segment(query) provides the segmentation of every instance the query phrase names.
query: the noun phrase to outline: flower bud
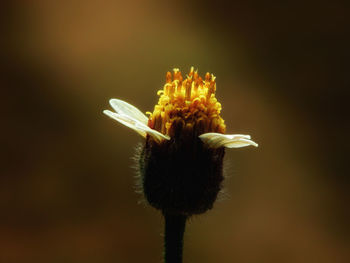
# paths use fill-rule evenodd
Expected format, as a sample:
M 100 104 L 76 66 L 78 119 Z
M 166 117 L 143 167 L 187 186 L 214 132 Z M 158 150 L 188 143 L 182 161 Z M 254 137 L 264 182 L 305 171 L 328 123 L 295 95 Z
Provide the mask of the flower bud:
M 159 144 L 149 136 L 139 155 L 139 166 L 141 177 L 144 196 L 150 205 L 160 210 L 164 213 L 173 214 L 179 214 L 188 216 L 203 213 L 212 208 L 214 203 L 221 188 L 221 184 L 223 180 L 223 169 L 224 147 L 215 149 L 206 147 L 199 138 L 195 137 L 192 130 L 174 137 Z

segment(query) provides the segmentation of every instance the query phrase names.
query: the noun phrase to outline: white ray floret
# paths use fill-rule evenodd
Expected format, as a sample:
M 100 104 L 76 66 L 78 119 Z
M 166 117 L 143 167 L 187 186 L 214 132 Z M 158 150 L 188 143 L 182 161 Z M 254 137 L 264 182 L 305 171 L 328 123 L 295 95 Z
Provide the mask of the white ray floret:
M 146 137 L 147 133 L 142 129 L 138 127 L 137 126 L 137 120 L 128 117 L 128 116 L 116 113 L 108 110 L 104 110 L 103 113 L 115 120 L 128 127 L 139 133 L 141 136 Z
M 147 126 L 148 118 L 140 111 L 135 107 L 123 101 L 115 99 L 111 99 L 110 102 L 111 106 L 117 111 L 113 112 L 108 110 L 104 110 L 103 113 L 115 120 L 139 133 L 144 139 L 148 135 L 152 136 L 155 140 L 159 142 L 163 140 L 169 140 L 170 137 L 150 128 Z
M 238 148 L 247 146 L 252 145 L 258 148 L 258 144 L 251 140 L 249 135 L 236 134 L 230 135 L 226 134 L 214 133 L 205 133 L 199 136 L 199 138 L 206 144 L 211 148 L 217 148 L 221 147 L 232 148 Z
M 170 137 L 161 133 L 156 130 L 150 128 L 146 125 L 139 123 L 137 123 L 136 126 L 137 128 L 142 129 L 149 135 L 153 137 L 156 141 L 161 142 L 163 140 L 170 140 Z
M 117 113 L 125 115 L 130 117 L 131 118 L 135 119 L 144 124 L 147 125 L 148 121 L 148 117 L 144 114 L 138 109 L 132 105 L 124 101 L 117 99 L 110 99 L 109 102 L 112 107 L 116 112 Z

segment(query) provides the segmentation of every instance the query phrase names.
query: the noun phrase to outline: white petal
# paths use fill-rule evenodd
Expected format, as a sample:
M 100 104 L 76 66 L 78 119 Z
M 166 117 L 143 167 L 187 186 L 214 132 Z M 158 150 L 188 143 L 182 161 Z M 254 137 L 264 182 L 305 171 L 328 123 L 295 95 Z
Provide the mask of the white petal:
M 140 134 L 141 136 L 146 137 L 147 133 L 136 125 L 138 121 L 134 119 L 129 118 L 125 115 L 119 114 L 108 110 L 104 110 L 103 113 L 112 118 L 116 120 L 126 126 L 132 129 Z
M 242 138 L 240 139 L 239 139 L 235 141 L 230 142 L 226 142 L 224 146 L 227 148 L 238 148 L 247 146 L 251 145 L 257 147 L 258 147 L 258 144 L 251 140 Z
M 202 140 L 203 142 L 207 144 L 211 147 L 213 148 L 217 148 L 222 146 L 227 142 L 231 142 L 241 138 L 246 139 L 250 139 L 250 136 L 248 135 L 237 134 L 231 135 L 227 135 L 219 133 L 206 133 L 199 136 Z
M 252 138 L 248 135 L 237 134 L 229 135 L 217 133 L 206 133 L 199 136 L 200 139 L 211 148 L 217 148 L 221 147 L 232 148 L 237 148 L 252 145 L 256 147 L 259 145 L 253 141 L 249 139 Z
M 110 110 L 104 110 L 103 113 L 116 120 L 126 126 L 134 130 L 139 133 L 139 134 L 145 138 L 147 134 L 148 134 L 153 137 L 156 141 L 160 142 L 164 139 L 168 140 L 171 138 L 170 137 L 150 128 L 146 125 L 138 120 L 134 119 L 127 115 L 117 113 L 109 111 Z
M 135 119 L 140 122 L 146 125 L 148 124 L 148 117 L 144 114 L 138 109 L 132 105 L 124 101 L 117 99 L 110 99 L 109 103 L 118 114 L 121 114 L 126 115 L 133 119 Z
M 149 128 L 148 126 L 141 123 L 139 123 L 135 126 L 138 128 L 143 130 L 149 135 L 153 137 L 156 141 L 160 142 L 165 139 L 166 140 L 170 140 L 170 137 L 161 133 L 156 130 Z

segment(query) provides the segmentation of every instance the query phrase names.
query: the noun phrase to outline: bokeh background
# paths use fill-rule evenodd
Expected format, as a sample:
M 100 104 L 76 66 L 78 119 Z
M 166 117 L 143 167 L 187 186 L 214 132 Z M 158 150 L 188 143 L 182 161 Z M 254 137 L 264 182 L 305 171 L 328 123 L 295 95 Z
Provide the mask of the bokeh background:
M 156 91 L 163 86 L 166 72 L 177 66 L 186 73 L 192 65 L 203 75 L 208 71 L 217 76 L 217 97 L 222 102 L 228 133 L 249 133 L 260 146 L 229 150 L 226 156 L 225 192 L 210 212 L 192 219 L 187 228 L 185 239 L 184 262 L 238 262 L 242 263 L 269 262 L 349 262 L 350 258 L 348 144 L 349 126 L 348 102 L 349 76 L 349 24 L 347 20 L 349 4 L 339 1 L 282 1 L 278 2 L 256 1 L 93 1 L 89 0 L 43 1 L 4 1 L 1 5 L 1 99 L 0 262 L 87 262 L 162 262 L 162 242 L 163 222 L 160 213 L 149 207 L 138 203 L 142 197 L 135 192 L 133 161 L 134 147 L 143 140 L 136 134 L 103 115 L 101 110 L 109 108 L 108 100 L 113 97 L 125 100 L 145 111 L 151 110 L 157 101 Z

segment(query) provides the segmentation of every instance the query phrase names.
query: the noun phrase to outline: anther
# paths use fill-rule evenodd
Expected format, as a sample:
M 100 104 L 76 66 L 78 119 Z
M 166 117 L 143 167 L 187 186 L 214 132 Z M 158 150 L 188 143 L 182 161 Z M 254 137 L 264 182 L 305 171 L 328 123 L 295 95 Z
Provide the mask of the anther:
M 171 83 L 172 81 L 172 76 L 171 72 L 168 71 L 166 74 L 166 83 Z
M 190 101 L 191 97 L 191 92 L 192 84 L 192 80 L 191 82 L 188 78 L 185 82 L 186 82 L 185 85 L 186 90 L 186 94 L 185 99 L 188 101 Z
M 182 83 L 183 79 L 181 73 L 179 75 L 177 88 L 176 91 L 177 93 L 181 93 L 182 87 Z
M 203 84 L 203 80 L 202 77 L 199 77 L 198 80 L 199 85 L 202 85 Z
M 169 87 L 169 95 L 170 99 L 173 99 L 175 90 L 175 86 L 177 86 L 177 82 L 179 81 L 175 80 Z
M 165 95 L 169 95 L 170 89 L 170 88 L 172 85 L 171 81 L 170 83 L 166 83 L 164 86 L 164 93 Z
M 198 73 L 196 70 L 194 73 L 194 78 L 193 76 L 194 81 L 197 81 L 198 79 Z
M 211 95 L 215 93 L 216 89 L 216 85 L 215 81 L 211 81 L 210 84 L 209 89 L 208 87 L 207 100 L 209 100 L 211 96 Z
M 181 73 L 178 68 L 175 68 L 173 69 L 174 73 L 174 80 L 178 80 L 180 78 L 181 74 Z
M 192 66 L 190 70 L 189 76 L 192 77 L 194 73 L 194 67 Z
M 210 81 L 210 74 L 208 71 L 205 76 L 205 81 L 208 82 Z
M 193 81 L 192 84 L 192 88 L 193 92 L 196 92 L 194 93 L 195 95 L 198 89 L 198 82 L 197 81 Z
M 195 81 L 195 91 L 199 90 L 198 89 L 199 86 L 200 88 L 203 82 L 201 77 L 198 77 Z

